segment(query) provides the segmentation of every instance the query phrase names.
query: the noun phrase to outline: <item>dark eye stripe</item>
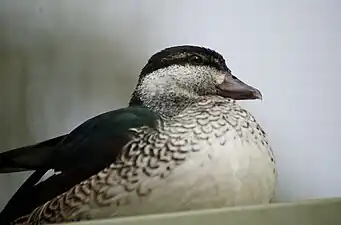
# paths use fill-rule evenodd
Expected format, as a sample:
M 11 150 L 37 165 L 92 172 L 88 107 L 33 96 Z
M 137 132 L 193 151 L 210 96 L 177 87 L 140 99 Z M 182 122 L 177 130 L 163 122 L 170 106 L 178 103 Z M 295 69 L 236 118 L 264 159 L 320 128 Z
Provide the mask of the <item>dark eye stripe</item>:
M 203 47 L 193 46 L 175 46 L 173 47 L 167 48 L 153 55 L 149 60 L 146 66 L 141 70 L 140 78 L 144 77 L 147 74 L 159 69 L 165 68 L 172 65 L 184 65 L 188 64 L 199 65 L 204 65 L 216 68 L 217 70 L 230 72 L 226 65 L 223 57 L 218 53 L 212 50 Z
M 199 64 L 204 62 L 203 57 L 196 54 L 194 54 L 189 57 L 189 62 L 192 63 Z

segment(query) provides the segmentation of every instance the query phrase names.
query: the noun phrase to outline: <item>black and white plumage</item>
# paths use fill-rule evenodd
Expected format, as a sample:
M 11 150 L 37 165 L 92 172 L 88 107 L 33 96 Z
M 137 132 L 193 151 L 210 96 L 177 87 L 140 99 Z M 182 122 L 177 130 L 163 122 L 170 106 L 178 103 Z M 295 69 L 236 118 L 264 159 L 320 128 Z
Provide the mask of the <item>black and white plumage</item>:
M 17 220 L 18 224 L 23 222 L 29 224 L 50 223 L 119 216 L 124 216 L 205 208 L 251 204 L 268 203 L 273 196 L 276 182 L 276 174 L 274 157 L 265 133 L 252 115 L 238 105 L 234 100 L 262 98 L 259 91 L 245 84 L 232 75 L 222 56 L 215 51 L 197 46 L 178 46 L 163 50 L 152 57 L 142 71 L 130 103 L 131 108 L 122 109 L 134 114 L 135 110 L 143 110 L 144 116 L 136 118 L 137 123 L 130 125 L 130 119 L 122 116 L 125 112 L 116 113 L 110 120 L 119 116 L 124 117 L 115 121 L 127 126 L 120 128 L 112 128 L 113 123 L 101 122 L 103 115 L 97 117 L 98 121 L 92 122 L 99 130 L 100 135 L 94 130 L 88 129 L 87 122 L 68 135 L 73 151 L 78 153 L 85 148 L 107 148 L 109 153 L 112 148 L 111 157 L 103 161 L 93 161 L 94 167 L 101 168 L 89 178 L 78 184 L 73 184 L 68 191 L 55 196 L 23 217 Z M 72 133 L 82 136 L 86 140 L 85 145 L 73 140 Z M 67 170 L 60 175 L 69 174 Z M 148 109 L 138 107 L 142 105 Z M 81 162 L 78 158 L 73 160 Z

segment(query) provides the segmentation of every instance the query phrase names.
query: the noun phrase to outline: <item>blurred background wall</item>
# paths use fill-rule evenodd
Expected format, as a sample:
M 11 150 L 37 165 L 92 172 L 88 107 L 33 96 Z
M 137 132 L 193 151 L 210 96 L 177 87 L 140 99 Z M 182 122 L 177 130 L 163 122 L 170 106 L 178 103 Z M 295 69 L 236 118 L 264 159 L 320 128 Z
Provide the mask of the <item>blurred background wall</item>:
M 246 102 L 241 103 L 254 113 L 268 133 L 277 157 L 279 177 L 277 200 L 288 201 L 317 197 L 341 196 L 341 151 L 340 147 L 341 133 L 340 101 L 341 69 L 341 2 L 336 0 L 288 0 L 284 1 L 258 0 L 220 0 L 201 1 L 187 0 L 183 1 L 133 0 L 118 1 L 64 0 L 53 1 L 37 0 L 24 1 L 16 0 L 1 0 L 0 5 L 0 152 L 46 139 L 69 131 L 83 121 L 104 111 L 125 106 L 135 85 L 140 69 L 153 53 L 165 47 L 180 44 L 199 44 L 216 49 L 226 57 L 229 65 L 238 77 L 261 90 L 264 96 L 264 101 Z M 27 173 L 0 176 L 0 209 L 28 175 Z

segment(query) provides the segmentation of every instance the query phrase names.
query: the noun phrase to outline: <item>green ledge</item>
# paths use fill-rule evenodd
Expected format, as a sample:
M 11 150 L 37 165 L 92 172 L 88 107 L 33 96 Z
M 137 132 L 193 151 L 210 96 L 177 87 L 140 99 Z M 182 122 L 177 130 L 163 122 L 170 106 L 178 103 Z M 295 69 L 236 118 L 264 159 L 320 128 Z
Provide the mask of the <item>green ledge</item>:
M 69 223 L 63 224 L 78 225 L 162 225 L 341 225 L 341 198 L 329 198 L 327 199 L 319 199 L 288 203 L 276 203 L 265 205 L 250 206 L 203 210 L 164 214 L 116 218 Z

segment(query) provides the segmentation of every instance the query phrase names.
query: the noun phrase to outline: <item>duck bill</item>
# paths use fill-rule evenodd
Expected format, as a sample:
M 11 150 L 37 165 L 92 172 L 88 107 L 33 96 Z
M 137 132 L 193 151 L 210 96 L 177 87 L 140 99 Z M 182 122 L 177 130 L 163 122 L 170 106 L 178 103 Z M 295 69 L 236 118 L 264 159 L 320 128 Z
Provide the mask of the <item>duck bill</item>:
M 220 84 L 216 86 L 218 95 L 225 97 L 231 98 L 235 100 L 247 100 L 258 99 L 262 100 L 262 96 L 261 92 L 257 89 L 253 87 L 248 85 L 240 80 L 234 76 L 230 75 L 232 74 L 227 74 L 224 79 L 223 83 Z

